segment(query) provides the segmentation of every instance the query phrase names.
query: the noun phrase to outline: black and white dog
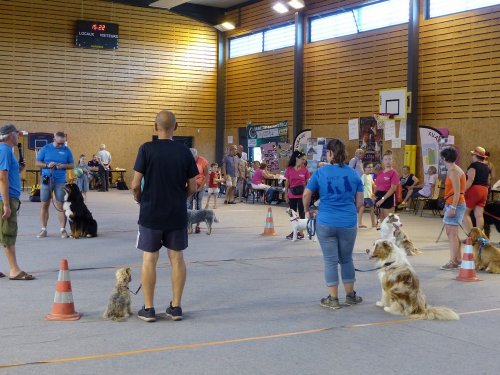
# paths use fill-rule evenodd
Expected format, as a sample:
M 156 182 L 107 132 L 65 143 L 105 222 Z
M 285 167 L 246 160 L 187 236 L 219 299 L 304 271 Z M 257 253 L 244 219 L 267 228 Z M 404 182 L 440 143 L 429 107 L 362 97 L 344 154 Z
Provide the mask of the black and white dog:
M 72 183 L 68 183 L 64 187 L 65 194 L 63 206 L 65 213 L 65 215 L 68 219 L 71 231 L 71 237 L 77 239 L 81 237 L 97 237 L 97 223 L 93 218 L 91 213 L 86 206 L 81 192 L 76 184 Z
M 211 235 L 212 223 L 214 222 L 218 223 L 219 222 L 215 215 L 213 210 L 205 209 L 198 210 L 194 210 L 188 209 L 187 212 L 188 230 L 188 234 L 193 232 L 192 224 L 198 224 L 201 222 L 205 222 L 207 226 L 207 235 Z

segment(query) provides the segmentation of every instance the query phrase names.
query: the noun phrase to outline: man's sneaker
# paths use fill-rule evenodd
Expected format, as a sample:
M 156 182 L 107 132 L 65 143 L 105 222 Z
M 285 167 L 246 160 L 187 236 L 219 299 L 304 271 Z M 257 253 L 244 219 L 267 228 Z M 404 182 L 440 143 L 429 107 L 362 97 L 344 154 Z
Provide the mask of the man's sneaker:
M 357 296 L 355 291 L 354 291 L 351 293 L 346 295 L 346 298 L 345 303 L 348 305 L 353 305 L 358 304 L 362 302 L 362 298 L 359 296 Z
M 300 240 L 304 239 L 304 234 L 300 233 L 298 233 L 297 236 L 298 239 Z
M 37 236 L 35 237 L 39 238 L 43 238 L 47 237 L 47 230 L 41 230 Z
M 440 267 L 441 270 L 445 270 L 449 271 L 450 270 L 458 270 L 460 266 L 459 264 L 451 261 L 448 262 L 448 263 Z
M 195 228 L 195 233 L 197 234 L 201 232 L 200 228 L 201 227 L 197 226 Z
M 328 297 L 321 299 L 320 304 L 323 307 L 334 309 L 340 309 L 341 307 L 338 298 L 335 298 L 330 295 Z
M 182 315 L 182 309 L 180 306 L 174 307 L 172 306 L 172 302 L 170 302 L 170 306 L 166 309 L 166 316 L 175 321 L 179 321 L 182 320 L 183 316 Z
M 148 308 L 146 309 L 144 305 L 139 311 L 137 315 L 139 319 L 140 319 L 147 322 L 152 322 L 156 321 L 155 311 L 154 307 Z
M 291 233 L 290 234 L 286 236 L 286 239 L 292 240 L 293 238 L 293 232 Z
M 60 233 L 61 233 L 61 238 L 68 238 L 68 234 L 64 228 Z

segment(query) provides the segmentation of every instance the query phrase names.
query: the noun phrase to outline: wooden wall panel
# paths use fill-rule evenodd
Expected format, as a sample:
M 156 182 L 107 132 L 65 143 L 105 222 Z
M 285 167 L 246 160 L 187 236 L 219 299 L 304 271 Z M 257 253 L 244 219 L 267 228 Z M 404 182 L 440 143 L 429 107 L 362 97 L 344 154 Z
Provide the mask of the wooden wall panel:
M 311 128 L 315 136 L 334 137 L 345 140 L 350 156 L 358 146 L 358 141 L 349 141 L 347 123 L 349 119 L 370 116 L 379 111 L 379 90 L 406 86 L 407 62 L 407 25 L 401 25 L 353 35 L 307 44 L 305 48 L 304 105 L 304 128 Z M 395 149 L 395 160 L 402 159 L 402 149 Z M 392 147 L 387 141 L 383 149 Z
M 3 30 L 15 30 L 0 34 L 0 123 L 13 122 L 20 128 L 32 132 L 51 132 L 62 130 L 68 133 L 68 141 L 76 158 L 81 152 L 90 155 L 97 151 L 100 143 L 105 143 L 113 156 L 114 165 L 131 171 L 139 145 L 151 139 L 155 115 L 160 109 L 169 108 L 176 113 L 179 124 L 178 135 L 193 136 L 195 145 L 201 154 L 212 160 L 215 153 L 216 55 L 217 35 L 213 28 L 164 10 L 128 6 L 100 0 L 3 0 L 0 5 L 0 22 Z M 78 18 L 118 23 L 120 28 L 119 47 L 116 51 L 76 48 L 74 40 L 75 28 Z M 31 164 L 35 155 L 28 155 L 28 160 Z
M 419 91 L 418 106 L 420 123 L 435 127 L 448 128 L 455 137 L 455 142 L 461 150 L 468 151 L 479 145 L 491 151 L 493 163 L 499 165 L 500 159 L 499 133 L 500 129 L 500 6 L 496 6 L 427 20 L 421 20 L 420 34 L 419 73 Z M 461 167 L 466 168 L 470 162 L 470 158 L 466 156 L 461 158 Z

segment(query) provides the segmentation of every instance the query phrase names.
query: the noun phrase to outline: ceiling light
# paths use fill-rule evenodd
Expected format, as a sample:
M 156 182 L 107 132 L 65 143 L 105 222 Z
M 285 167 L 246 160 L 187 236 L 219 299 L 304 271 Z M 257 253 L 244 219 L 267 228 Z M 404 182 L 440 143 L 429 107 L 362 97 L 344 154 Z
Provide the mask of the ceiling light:
M 291 0 L 286 3 L 291 7 L 295 9 L 300 9 L 304 8 L 305 5 L 303 0 Z
M 213 26 L 220 31 L 224 32 L 226 31 L 235 29 L 235 25 L 234 23 L 229 21 L 225 21 L 220 24 Z
M 287 13 L 288 12 L 288 8 L 287 7 L 284 3 L 280 2 L 278 2 L 273 5 L 273 9 L 277 12 L 281 14 Z

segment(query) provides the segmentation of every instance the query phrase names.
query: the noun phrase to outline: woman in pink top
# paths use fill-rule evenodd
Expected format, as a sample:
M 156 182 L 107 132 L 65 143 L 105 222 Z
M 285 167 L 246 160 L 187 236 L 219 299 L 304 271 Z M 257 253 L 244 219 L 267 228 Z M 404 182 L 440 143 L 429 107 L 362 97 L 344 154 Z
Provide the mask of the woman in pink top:
M 387 150 L 384 154 L 382 159 L 383 169 L 380 173 L 377 174 L 375 181 L 376 189 L 376 201 L 375 206 L 380 208 L 380 214 L 379 218 L 381 223 L 389 214 L 394 212 L 395 202 L 395 193 L 400 181 L 400 177 L 396 170 L 392 168 L 393 163 L 392 150 Z
M 299 213 L 301 219 L 305 219 L 305 213 L 302 198 L 304 190 L 310 178 L 310 173 L 305 165 L 305 155 L 303 152 L 296 150 L 293 153 L 289 161 L 288 166 L 285 172 L 285 198 L 290 208 Z M 298 232 L 298 239 L 304 238 L 303 232 Z M 285 238 L 292 239 L 293 237 L 293 231 Z
M 263 183 L 264 179 L 271 179 L 275 177 L 267 171 L 267 165 L 265 162 L 261 162 L 259 168 L 255 170 L 255 171 L 251 180 L 251 183 L 252 189 L 257 190 L 262 190 L 267 191 L 270 187 L 270 186 Z

